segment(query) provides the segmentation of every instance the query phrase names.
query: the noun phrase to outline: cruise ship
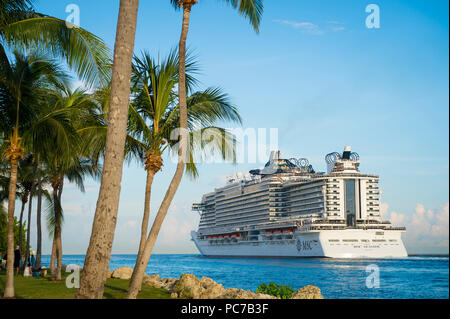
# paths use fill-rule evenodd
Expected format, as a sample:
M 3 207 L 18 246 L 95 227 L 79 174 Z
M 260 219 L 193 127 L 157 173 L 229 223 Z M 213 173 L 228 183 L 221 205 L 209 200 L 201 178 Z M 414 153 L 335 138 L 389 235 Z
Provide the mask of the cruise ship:
M 360 159 L 358 154 L 351 151 L 351 147 L 346 147 L 342 153 L 335 152 L 326 155 L 327 172 L 316 172 L 306 159 L 282 159 L 279 151 L 272 152 L 269 160 L 263 169 L 252 170 L 247 174 L 239 174 L 229 177 L 226 185 L 203 196 L 201 203 L 193 204 L 192 210 L 200 214 L 200 222 L 197 231 L 191 231 L 191 237 L 201 254 L 205 256 L 249 257 L 319 257 L 342 258 L 378 258 L 407 257 L 407 252 L 400 236 L 407 230 L 403 227 L 393 227 L 389 221 L 383 221 L 380 212 L 380 199 L 379 176 L 361 173 L 359 169 Z

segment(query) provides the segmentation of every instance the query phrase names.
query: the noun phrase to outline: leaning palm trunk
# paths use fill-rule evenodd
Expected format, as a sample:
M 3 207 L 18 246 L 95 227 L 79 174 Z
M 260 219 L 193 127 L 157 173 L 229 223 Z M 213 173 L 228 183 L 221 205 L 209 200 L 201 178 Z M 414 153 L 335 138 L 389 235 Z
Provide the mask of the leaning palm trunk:
M 7 253 L 8 257 L 7 259 L 6 280 L 4 294 L 4 298 L 13 298 L 15 294 L 14 287 L 14 221 L 14 216 L 16 193 L 16 189 L 18 166 L 18 158 L 11 158 L 11 170 L 9 187 L 8 208 L 8 224 L 7 247 Z
M 138 257 L 142 254 L 145 244 L 147 236 L 148 231 L 149 217 L 150 213 L 151 191 L 153 181 L 155 173 L 148 170 L 147 175 L 145 195 L 144 213 L 141 228 L 141 235 L 139 248 L 138 253 Z
M 145 165 L 147 173 L 146 187 L 145 194 L 144 213 L 141 228 L 141 234 L 140 243 L 137 256 L 136 262 L 138 262 L 142 256 L 147 238 L 149 218 L 150 214 L 151 191 L 152 185 L 154 178 L 155 174 L 160 170 L 163 164 L 162 163 L 161 153 L 159 152 L 156 153 L 150 150 L 146 157 Z M 132 282 L 136 274 L 137 267 L 134 267 L 131 279 Z
M 35 268 L 39 270 L 41 263 L 42 241 L 41 215 L 42 203 L 42 180 L 41 176 L 39 176 L 38 181 L 38 197 L 37 210 L 36 217 L 37 237 L 36 258 L 35 264 Z
M 115 44 L 114 61 L 111 88 L 110 106 L 104 163 L 100 190 L 92 230 L 89 246 L 87 251 L 80 283 L 80 287 L 75 298 L 95 298 L 99 299 L 103 297 L 104 285 L 110 260 L 116 225 L 119 202 L 127 124 L 130 93 L 130 83 L 132 68 L 132 61 L 137 19 L 139 0 L 121 0 L 120 5 Z
M 190 13 L 191 9 L 191 4 L 183 6 L 183 20 L 182 29 L 179 46 L 179 96 L 180 118 L 180 146 L 178 154 L 178 161 L 177 168 L 155 219 L 145 244 L 142 256 L 138 259 L 134 270 L 135 274 L 131 281 L 128 289 L 127 298 L 132 299 L 136 298 L 141 288 L 144 275 L 153 249 L 161 227 L 171 203 L 180 184 L 184 173 L 187 147 L 187 114 L 186 91 L 186 77 L 185 72 L 186 50 L 186 42 L 189 26 Z

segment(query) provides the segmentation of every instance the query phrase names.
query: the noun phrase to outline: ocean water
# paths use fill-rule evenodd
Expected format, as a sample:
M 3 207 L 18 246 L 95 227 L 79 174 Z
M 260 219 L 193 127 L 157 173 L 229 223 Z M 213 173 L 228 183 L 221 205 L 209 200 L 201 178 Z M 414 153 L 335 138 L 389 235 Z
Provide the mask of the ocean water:
M 199 277 L 204 276 L 209 277 L 222 284 L 226 288 L 238 288 L 255 291 L 260 284 L 272 282 L 289 285 L 296 289 L 311 284 L 317 285 L 321 290 L 325 298 L 339 299 L 346 298 L 420 299 L 427 298 L 437 299 L 449 298 L 449 257 L 411 257 L 399 259 L 326 259 L 318 258 L 284 259 L 228 258 L 210 258 L 197 255 L 152 255 L 146 274 L 160 274 L 162 278 L 170 277 L 177 278 L 184 273 L 192 273 Z M 110 266 L 111 270 L 121 267 L 134 267 L 136 255 L 112 255 Z M 82 266 L 84 262 L 84 255 L 64 255 L 63 264 L 73 264 Z M 375 278 L 378 272 L 379 288 L 367 288 L 367 281 L 373 285 L 374 281 L 366 278 Z M 50 256 L 43 256 L 43 264 L 48 265 L 50 261 Z

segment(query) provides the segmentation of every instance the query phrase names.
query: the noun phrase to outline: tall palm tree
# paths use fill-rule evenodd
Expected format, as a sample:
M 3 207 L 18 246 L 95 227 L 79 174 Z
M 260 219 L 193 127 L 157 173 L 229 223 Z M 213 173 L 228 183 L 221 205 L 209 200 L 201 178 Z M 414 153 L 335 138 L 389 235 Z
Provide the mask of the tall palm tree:
M 185 167 L 188 143 L 187 133 L 188 124 L 186 78 L 186 42 L 189 28 L 191 8 L 197 3 L 197 0 L 170 0 L 171 4 L 176 8 L 183 8 L 183 17 L 181 34 L 179 44 L 179 86 L 178 84 L 179 105 L 180 139 L 178 155 L 178 164 L 174 175 L 172 179 L 163 201 L 159 209 L 145 246 L 144 251 L 151 251 L 157 238 L 160 229 L 175 194 L 180 184 L 184 171 Z M 263 10 L 263 0 L 222 0 L 234 8 L 238 10 L 238 12 L 249 20 L 256 32 L 259 32 L 259 28 Z M 144 262 L 150 258 L 150 254 L 146 253 L 139 263 L 141 268 L 144 268 Z M 136 298 L 139 287 L 133 287 L 133 293 L 127 295 L 130 298 Z M 143 271 L 141 271 L 141 276 L 143 276 Z
M 25 151 L 22 140 L 21 133 L 25 132 L 33 122 L 37 113 L 35 109 L 47 88 L 53 86 L 60 86 L 67 78 L 66 74 L 59 70 L 58 66 L 52 61 L 42 56 L 35 54 L 26 56 L 14 51 L 14 65 L 8 61 L 0 59 L 0 98 L 3 102 L 0 108 L 3 118 L 0 128 L 3 136 L 7 136 L 8 132 L 12 132 L 8 140 L 4 139 L 4 145 L 8 145 L 5 156 L 10 162 L 10 173 L 8 207 L 8 255 L 12 256 L 14 252 L 14 225 L 13 220 L 14 216 L 18 166 L 19 160 L 23 158 Z M 9 258 L 7 265 L 7 272 L 4 296 L 9 298 L 14 296 L 13 258 Z
M 139 0 L 121 0 L 120 5 L 115 44 L 113 70 L 112 76 L 107 137 L 102 180 L 93 223 L 89 247 L 87 251 L 80 283 L 80 287 L 75 298 L 102 298 L 111 254 L 112 243 L 114 238 L 120 194 L 120 187 L 122 176 L 122 170 L 126 137 L 130 91 L 131 68 L 133 55 Z
M 20 224 L 19 233 L 19 248 L 23 253 L 23 245 L 22 247 L 23 239 L 22 227 L 23 223 L 23 215 L 25 207 L 29 200 L 31 200 L 33 184 L 32 180 L 33 176 L 33 172 L 32 157 L 28 156 L 27 158 L 19 162 L 18 173 L 18 179 L 16 193 L 16 197 L 20 198 L 21 204 L 21 208 L 19 218 L 19 226 Z
M 44 103 L 40 108 L 38 118 L 24 135 L 24 142 L 32 148 L 42 158 L 46 168 L 45 172 L 49 177 L 49 182 L 53 190 L 51 205 L 50 221 L 53 238 L 53 245 L 51 263 L 52 273 L 57 280 L 61 280 L 62 243 L 61 238 L 63 215 L 61 200 L 65 179 L 76 184 L 84 193 L 84 186 L 83 181 L 86 176 L 98 177 L 98 164 L 93 164 L 91 160 L 85 158 L 81 152 L 83 148 L 83 141 L 77 132 L 86 117 L 90 116 L 91 111 L 96 105 L 91 97 L 86 91 L 79 89 L 72 91 L 68 86 L 63 84 L 56 90 L 47 90 L 47 95 Z M 56 257 L 58 261 L 58 267 L 55 272 L 55 261 Z
M 178 128 L 180 114 L 178 100 L 176 92 L 178 81 L 178 53 L 172 50 L 167 59 L 158 65 L 147 53 L 141 58 L 135 58 L 135 75 L 133 80 L 136 84 L 137 92 L 131 107 L 130 116 L 136 125 L 132 126 L 133 134 L 140 137 L 139 146 L 145 155 L 142 159 L 147 175 L 143 218 L 141 228 L 141 235 L 137 259 L 128 291 L 128 298 L 135 298 L 141 287 L 142 278 L 149 260 L 143 257 L 149 255 L 153 247 L 149 246 L 144 250 L 147 239 L 152 184 L 155 176 L 162 168 L 163 162 L 162 156 L 165 150 L 170 149 L 177 150 L 178 140 L 171 140 L 171 133 Z M 188 128 L 191 136 L 206 130 L 217 133 L 210 146 L 214 147 L 221 152 L 224 158 L 235 157 L 235 141 L 233 136 L 223 128 L 213 126 L 215 122 L 227 120 L 242 123 L 235 107 L 231 104 L 227 95 L 222 93 L 219 88 L 210 88 L 203 91 L 194 93 L 187 98 L 188 112 Z M 205 143 L 195 143 L 194 139 L 190 138 L 189 148 L 190 160 L 186 164 L 187 171 L 193 177 L 197 176 L 197 170 L 194 162 L 195 152 L 205 147 Z M 192 85 L 196 82 L 189 71 L 196 70 L 195 63 L 188 60 L 187 69 L 188 89 L 192 91 Z

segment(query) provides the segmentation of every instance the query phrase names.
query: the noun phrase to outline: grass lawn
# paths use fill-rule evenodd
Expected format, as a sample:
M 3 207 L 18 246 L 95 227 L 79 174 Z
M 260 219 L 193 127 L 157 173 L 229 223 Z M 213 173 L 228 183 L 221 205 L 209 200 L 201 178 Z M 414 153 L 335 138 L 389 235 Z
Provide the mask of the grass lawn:
M 49 277 L 36 279 L 31 277 L 26 278 L 21 275 L 15 277 L 15 294 L 17 299 L 70 299 L 74 298 L 76 290 L 67 288 L 65 283 L 65 279 L 68 274 L 63 274 L 63 281 L 61 282 L 52 281 Z M 130 280 L 112 279 L 107 279 L 104 291 L 104 299 L 124 299 L 126 296 L 126 291 Z M 138 299 L 170 299 L 170 294 L 167 290 L 145 286 L 143 286 L 142 291 L 138 294 Z M 5 272 L 3 269 L 0 273 L 0 299 L 3 296 L 5 283 Z

